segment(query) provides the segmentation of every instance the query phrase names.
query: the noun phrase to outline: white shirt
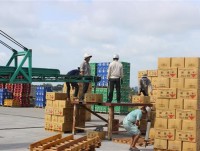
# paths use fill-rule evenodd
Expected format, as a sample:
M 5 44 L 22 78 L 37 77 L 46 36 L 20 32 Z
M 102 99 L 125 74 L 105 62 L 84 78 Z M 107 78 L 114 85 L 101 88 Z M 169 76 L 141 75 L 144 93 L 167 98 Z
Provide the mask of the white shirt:
M 121 64 L 122 63 L 116 60 L 115 60 L 109 64 L 107 77 L 108 79 L 113 78 L 123 78 L 123 65 Z

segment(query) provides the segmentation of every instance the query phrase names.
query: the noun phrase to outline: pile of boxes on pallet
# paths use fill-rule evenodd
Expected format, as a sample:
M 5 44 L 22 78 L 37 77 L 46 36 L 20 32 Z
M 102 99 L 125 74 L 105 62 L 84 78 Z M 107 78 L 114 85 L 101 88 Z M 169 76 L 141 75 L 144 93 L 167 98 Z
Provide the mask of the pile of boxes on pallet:
M 158 78 L 154 81 L 156 81 L 156 89 L 154 93 L 157 95 L 156 104 L 156 116 L 154 128 L 155 128 L 155 137 L 154 150 L 165 150 L 188 151 L 200 151 L 200 144 L 198 140 L 200 137 L 200 118 L 199 106 L 200 98 L 200 92 L 199 88 L 200 84 L 200 58 L 189 58 L 158 58 Z
M 35 103 L 35 107 L 42 107 L 42 108 L 46 106 L 46 92 L 52 92 L 52 88 L 51 87 L 43 86 L 37 86 L 36 89 L 36 94 Z
M 73 107 L 71 103 L 67 101 L 66 100 L 66 93 L 60 93 L 50 92 L 46 92 L 46 98 L 45 117 L 45 128 L 46 130 L 50 130 L 62 132 L 67 132 L 72 131 L 73 112 Z M 76 126 L 81 127 L 85 127 L 85 109 L 79 107 L 78 110 L 76 117 Z
M 101 63 L 90 63 L 91 68 L 92 72 L 91 72 L 93 76 L 99 76 L 101 77 L 101 81 L 97 83 L 96 92 L 93 88 L 92 92 L 93 91 L 92 93 L 101 94 L 103 95 L 103 102 L 106 102 L 108 99 L 108 84 L 107 73 L 110 62 L 103 62 Z M 123 82 L 121 85 L 121 101 L 124 102 L 130 102 L 129 97 L 129 91 L 126 90 L 129 90 L 130 82 L 130 63 L 122 62 L 123 66 L 123 70 L 124 74 Z M 93 105 L 92 108 L 93 111 L 98 112 L 104 113 L 108 113 L 108 107 L 106 106 L 97 105 Z M 127 113 L 128 111 L 128 107 L 124 106 L 115 106 L 114 111 L 116 113 Z M 113 99 L 112 103 L 117 102 L 116 97 L 116 91 L 114 91 Z
M 29 97 L 31 96 L 29 96 L 30 94 L 31 84 L 8 84 L 8 83 L 4 85 L 1 84 L 1 87 L 4 86 L 3 89 L 6 89 L 2 91 L 4 91 L 13 94 L 8 96 L 13 96 L 8 98 L 6 97 L 2 98 L 1 103 L 1 105 L 9 106 L 28 107 L 30 106 L 30 102 Z

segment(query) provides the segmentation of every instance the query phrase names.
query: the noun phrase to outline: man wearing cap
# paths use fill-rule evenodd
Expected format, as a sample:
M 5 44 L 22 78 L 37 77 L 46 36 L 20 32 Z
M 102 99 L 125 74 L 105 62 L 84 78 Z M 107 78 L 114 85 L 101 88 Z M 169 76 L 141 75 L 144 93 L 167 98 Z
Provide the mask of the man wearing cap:
M 144 106 L 139 109 L 136 109 L 132 111 L 125 117 L 123 121 L 123 125 L 126 130 L 130 135 L 131 133 L 132 138 L 130 146 L 130 149 L 128 150 L 133 151 L 137 150 L 139 151 L 136 146 L 135 146 L 140 136 L 141 132 L 139 129 L 140 121 L 142 117 L 142 115 L 147 113 L 147 117 L 149 115 L 147 111 L 149 111 L 149 107 L 146 107 Z
M 91 74 L 91 70 L 89 62 L 91 57 L 93 56 L 87 53 L 85 53 L 84 56 L 84 60 L 82 64 L 80 66 L 80 75 L 86 76 L 90 76 Z M 89 83 L 85 83 L 84 81 L 83 85 L 83 89 L 80 99 L 83 100 L 84 100 L 84 96 L 88 89 L 89 85 Z
M 109 94 L 108 98 L 107 103 L 111 103 L 113 98 L 113 95 L 114 87 L 116 88 L 117 96 L 117 103 L 120 103 L 121 95 L 120 89 L 121 87 L 121 80 L 123 77 L 123 65 L 118 61 L 119 59 L 119 55 L 115 54 L 113 57 L 113 62 L 112 62 L 109 64 L 107 77 L 109 81 Z
M 153 92 L 151 81 L 148 79 L 147 74 L 143 74 L 142 78 L 139 80 L 139 89 L 138 87 L 139 91 L 138 89 L 138 95 L 141 95 L 142 92 L 144 96 L 149 96 L 148 92 L 148 88 L 150 88 L 150 93 L 152 96 L 152 90 Z

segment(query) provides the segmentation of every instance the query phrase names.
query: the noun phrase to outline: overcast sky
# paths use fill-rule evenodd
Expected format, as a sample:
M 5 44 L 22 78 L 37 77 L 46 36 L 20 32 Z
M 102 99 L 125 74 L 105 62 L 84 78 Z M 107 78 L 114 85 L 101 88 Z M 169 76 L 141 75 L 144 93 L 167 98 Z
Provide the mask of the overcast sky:
M 59 69 L 62 74 L 66 74 L 70 70 L 78 67 L 83 60 L 83 56 L 85 52 L 92 54 L 91 62 L 99 63 L 100 62 L 111 62 L 113 54 L 119 54 L 121 61 L 131 63 L 131 86 L 137 86 L 137 74 L 139 70 L 157 69 L 157 61 L 159 57 L 200 57 L 200 0 L 0 0 L 0 30 L 2 30 L 28 48 L 33 50 L 33 56 L 32 60 L 33 67 L 52 68 Z M 11 55 L 11 51 L 0 44 L 0 65 L 5 65 Z M 7 41 L 0 35 L 0 39 L 19 51 L 23 50 Z

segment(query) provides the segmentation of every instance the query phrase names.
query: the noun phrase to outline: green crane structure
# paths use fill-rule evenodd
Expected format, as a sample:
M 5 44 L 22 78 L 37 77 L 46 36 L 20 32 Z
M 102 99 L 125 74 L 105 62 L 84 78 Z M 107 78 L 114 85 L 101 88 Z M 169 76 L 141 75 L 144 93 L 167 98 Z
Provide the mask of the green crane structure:
M 38 68 L 33 68 L 32 65 L 32 50 L 25 47 L 14 39 L 1 30 L 0 29 L 0 34 L 4 37 L 23 49 L 23 51 L 17 51 L 1 40 L 0 39 L 0 43 L 12 51 L 13 53 L 6 65 L 7 66 L 0 66 L 0 82 L 3 83 L 22 83 L 43 82 L 95 82 L 95 86 L 97 82 L 101 80 L 101 78 L 97 76 L 69 76 L 60 74 L 60 73 L 59 69 Z M 19 61 L 19 56 L 23 57 L 20 63 Z M 28 62 L 28 67 L 25 67 L 25 62 Z

